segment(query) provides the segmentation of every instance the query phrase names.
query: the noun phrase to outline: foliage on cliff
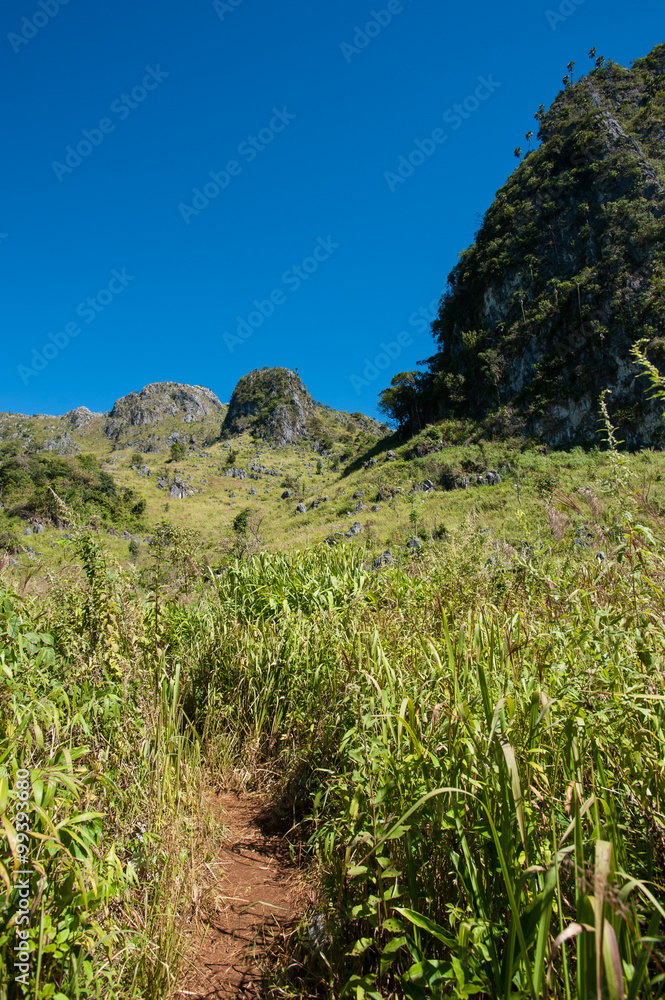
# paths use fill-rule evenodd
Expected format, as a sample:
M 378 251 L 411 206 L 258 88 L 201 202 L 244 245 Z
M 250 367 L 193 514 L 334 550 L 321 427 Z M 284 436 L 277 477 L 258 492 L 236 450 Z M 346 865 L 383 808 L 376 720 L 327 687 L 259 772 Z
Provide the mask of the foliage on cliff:
M 413 422 L 414 404 L 421 419 L 482 416 L 507 410 L 528 430 L 555 444 L 583 443 L 593 438 L 598 427 L 598 396 L 611 387 L 613 417 L 630 445 L 659 444 L 665 435 L 660 410 L 646 399 L 629 351 L 636 340 L 647 338 L 651 359 L 663 369 L 665 337 L 665 45 L 659 45 L 630 69 L 599 59 L 591 73 L 576 83 L 568 82 L 548 112 L 538 111 L 540 147 L 528 153 L 489 207 L 473 245 L 460 254 L 432 329 L 438 348 L 422 373 L 402 373 L 382 397 L 385 410 Z

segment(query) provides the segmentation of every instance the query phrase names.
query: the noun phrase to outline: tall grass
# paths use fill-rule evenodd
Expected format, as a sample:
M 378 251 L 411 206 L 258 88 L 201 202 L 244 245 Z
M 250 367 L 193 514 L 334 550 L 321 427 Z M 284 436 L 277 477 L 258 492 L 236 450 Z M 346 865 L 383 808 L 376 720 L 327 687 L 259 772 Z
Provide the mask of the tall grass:
M 179 667 L 172 668 L 164 654 L 156 664 L 142 652 L 152 647 L 147 609 L 133 599 L 132 591 L 105 566 L 102 552 L 91 535 L 79 538 L 80 555 L 87 577 L 86 586 L 65 586 L 41 611 L 6 591 L 0 591 L 0 668 L 2 672 L 0 764 L 0 811 L 4 834 L 0 847 L 0 871 L 6 891 L 0 923 L 0 997 L 162 997 L 170 992 L 181 949 L 183 897 L 193 842 L 201 840 L 191 816 L 200 808 L 202 784 L 198 741 L 184 722 L 180 697 Z M 19 982 L 17 921 L 19 899 L 14 872 L 29 871 L 29 972 Z M 29 806 L 17 822 L 19 774 L 29 774 Z
M 507 545 L 469 523 L 424 554 L 378 572 L 368 569 L 362 549 L 350 547 L 238 560 L 213 579 L 209 570 L 194 580 L 191 557 L 184 562 L 160 550 L 154 593 L 144 594 L 106 559 L 94 538 L 82 534 L 79 545 L 85 583 L 60 583 L 50 596 L 27 607 L 5 594 L 0 643 L 3 674 L 0 808 L 7 836 L 3 870 L 8 881 L 19 853 L 10 824 L 15 769 L 27 767 L 36 804 L 30 856 L 35 900 L 31 989 L 35 996 L 168 997 L 186 946 L 182 931 L 191 906 L 193 867 L 208 832 L 193 820 L 207 784 L 230 782 L 267 789 L 292 841 L 298 840 L 318 885 L 316 902 L 267 979 L 277 996 L 542 998 L 657 997 L 664 993 L 665 782 L 665 579 L 660 516 L 644 497 L 620 495 L 612 483 L 606 498 L 569 497 L 558 488 L 548 501 L 557 516 L 531 525 L 522 511 L 520 548 Z M 0 959 L 8 983 L 17 898 L 10 896 L 0 929 Z
M 320 866 L 322 895 L 317 920 L 327 927 L 312 955 L 298 954 L 308 986 L 336 996 L 458 996 L 517 997 L 657 996 L 662 992 L 660 940 L 665 856 L 663 688 L 663 550 L 650 529 L 627 519 L 608 558 L 597 559 L 597 548 L 526 546 L 523 557 L 472 532 L 423 561 L 368 576 L 359 562 L 348 561 L 346 586 L 339 589 L 337 553 L 257 559 L 224 575 L 213 598 L 206 595 L 195 613 L 173 608 L 170 640 L 189 649 L 191 692 L 208 749 L 226 746 L 225 761 L 252 761 L 247 774 L 283 773 L 288 803 Z

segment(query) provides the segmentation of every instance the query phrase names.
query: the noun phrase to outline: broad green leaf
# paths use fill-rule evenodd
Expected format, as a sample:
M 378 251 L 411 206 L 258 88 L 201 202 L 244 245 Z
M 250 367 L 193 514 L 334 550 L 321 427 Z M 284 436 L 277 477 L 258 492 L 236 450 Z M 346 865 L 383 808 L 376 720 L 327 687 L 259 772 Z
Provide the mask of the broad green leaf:
M 613 928 L 610 922 L 606 920 L 603 929 L 603 960 L 606 982 L 610 1000 L 623 1000 L 624 994 L 623 972 L 617 939 Z
M 456 948 L 457 944 L 456 940 L 447 930 L 428 918 L 408 908 L 396 907 L 396 911 L 398 912 L 415 926 L 428 932 L 438 939 L 438 940 L 452 948 Z
M 358 956 L 364 953 L 368 948 L 372 946 L 374 942 L 373 938 L 364 937 L 356 941 L 353 946 L 351 951 L 347 953 L 350 956 Z

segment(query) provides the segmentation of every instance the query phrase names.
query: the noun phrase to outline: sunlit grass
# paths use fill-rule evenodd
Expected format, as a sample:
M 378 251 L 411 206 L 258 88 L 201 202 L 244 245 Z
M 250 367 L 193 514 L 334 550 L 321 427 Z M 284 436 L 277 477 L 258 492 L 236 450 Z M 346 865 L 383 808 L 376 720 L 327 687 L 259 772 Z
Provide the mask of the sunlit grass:
M 2 794 L 5 822 L 12 822 L 16 768 L 27 767 L 36 804 L 30 847 L 34 894 L 32 992 L 40 998 L 51 981 L 64 996 L 169 996 L 182 966 L 194 871 L 210 830 L 197 816 L 206 785 L 260 788 L 272 795 L 319 888 L 316 903 L 266 976 L 276 995 L 459 997 L 654 997 L 662 995 L 665 843 L 664 587 L 663 528 L 659 495 L 629 477 L 623 486 L 604 462 L 592 480 L 580 463 L 580 482 L 527 478 L 493 488 L 510 503 L 511 533 L 490 532 L 476 509 L 417 555 L 375 571 L 373 541 L 254 556 L 229 553 L 222 567 L 207 567 L 190 534 L 165 531 L 143 581 L 115 564 L 96 535 L 81 531 L 75 542 L 82 576 L 54 579 L 52 592 L 23 603 L 6 591 L 2 598 Z M 5 983 L 11 970 L 15 898 L 4 912 L 0 945 Z M 7 825 L 3 867 L 9 879 L 18 851 Z

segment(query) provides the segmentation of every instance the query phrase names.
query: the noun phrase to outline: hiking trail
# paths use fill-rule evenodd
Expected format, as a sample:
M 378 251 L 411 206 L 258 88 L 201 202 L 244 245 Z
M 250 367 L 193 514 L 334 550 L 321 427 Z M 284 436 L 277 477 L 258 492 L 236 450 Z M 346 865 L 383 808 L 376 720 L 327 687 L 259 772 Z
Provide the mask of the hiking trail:
M 225 827 L 227 836 L 217 858 L 205 866 L 213 877 L 205 895 L 214 897 L 214 903 L 201 909 L 197 920 L 199 944 L 184 971 L 181 987 L 175 994 L 176 1000 L 216 1000 L 220 998 L 256 998 L 261 996 L 261 968 L 272 944 L 291 927 L 295 914 L 295 871 L 283 837 L 275 833 L 274 817 L 259 796 L 224 793 L 214 797 L 213 804 L 214 815 Z

